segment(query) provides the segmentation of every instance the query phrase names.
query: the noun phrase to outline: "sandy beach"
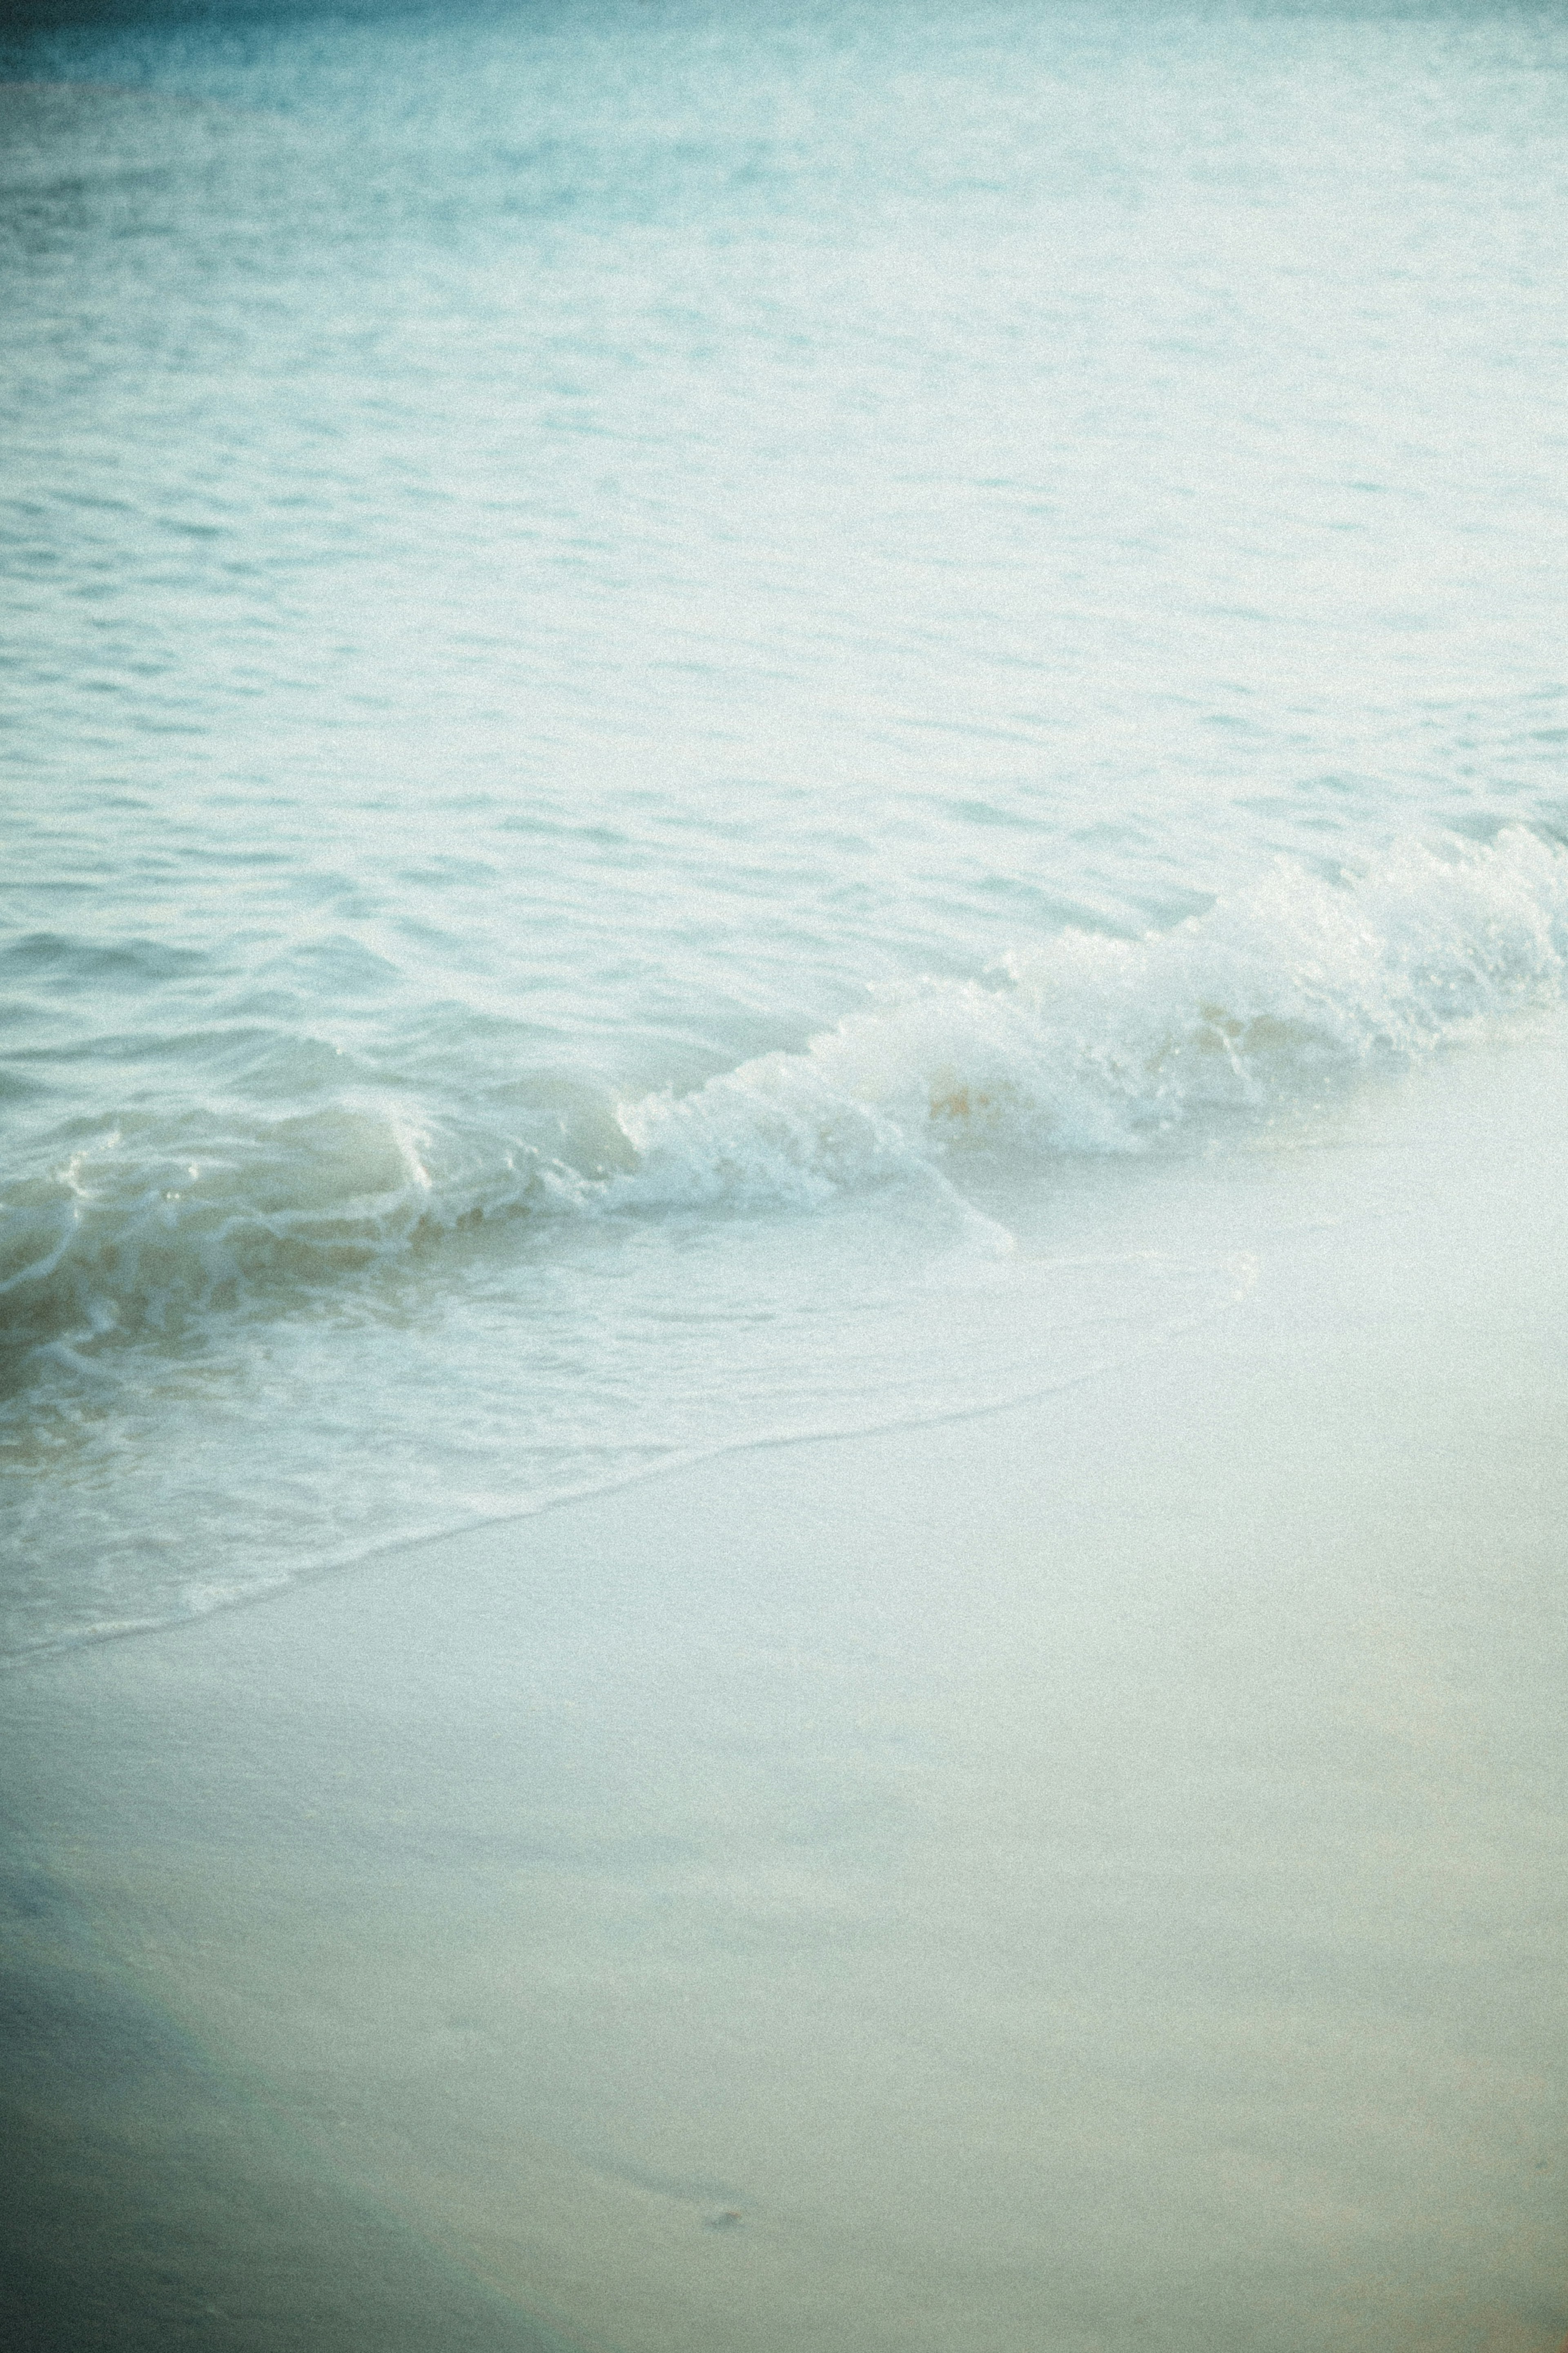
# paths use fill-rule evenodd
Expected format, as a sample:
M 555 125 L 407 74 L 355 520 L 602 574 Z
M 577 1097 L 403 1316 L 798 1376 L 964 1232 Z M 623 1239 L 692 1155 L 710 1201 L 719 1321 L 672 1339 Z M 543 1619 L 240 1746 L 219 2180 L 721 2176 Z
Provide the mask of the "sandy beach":
M 115 2320 L 50 2334 L 66 2286 L 17 2264 L 19 2344 L 617 2347 L 625 2353 L 1032 2353 L 1162 2346 L 1186 2353 L 1552 2353 L 1568 2319 L 1564 2180 L 1563 1428 L 1564 1248 L 1554 1169 L 1568 1141 L 1568 1061 L 1555 1032 L 1487 1056 L 1461 1056 L 1291 1145 L 1132 1173 L 1115 1209 L 1122 1249 L 1231 1251 L 1247 1273 L 1227 1304 L 1026 1406 L 942 1426 L 753 1451 L 370 1565 L 191 1627 L 36 1659 L 6 1677 L 4 1738 L 25 2014 L 6 2063 L 12 2113 L 38 2135 L 6 2232 L 58 2244 L 62 2217 L 91 2212 L 71 2294 Z
M 249 2096 L 172 2024 L 166 2009 L 144 1999 L 47 1873 L 17 1866 L 11 1855 L 4 1889 L 5 1958 L 0 1976 L 5 2026 L 0 2137 L 8 2156 L 0 2243 L 0 2327 L 13 2353 L 162 2353 L 166 2347 L 397 2348 L 405 2353 L 441 2345 L 467 2353 L 547 2353 L 558 2341 L 521 2324 L 514 2309 L 336 2181 L 288 2126 Z

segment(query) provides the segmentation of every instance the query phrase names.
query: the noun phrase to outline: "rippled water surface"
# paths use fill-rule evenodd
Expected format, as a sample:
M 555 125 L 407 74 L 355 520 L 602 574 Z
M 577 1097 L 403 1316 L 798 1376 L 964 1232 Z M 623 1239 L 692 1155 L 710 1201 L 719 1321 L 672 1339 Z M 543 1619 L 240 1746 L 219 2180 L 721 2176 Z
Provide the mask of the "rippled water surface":
M 1237 1295 L 1242 1261 L 1140 1250 L 1135 1180 L 1151 1155 L 1249 1151 L 1340 1113 L 1369 1082 L 1561 1002 L 1568 934 L 1563 522 L 1563 18 L 1532 7 L 1336 11 L 863 0 L 835 7 L 559 5 L 100 23 L 0 45 L 0 400 L 6 444 L 3 1284 L 12 1647 L 201 1609 L 348 1553 L 765 1434 L 933 1417 L 1051 1383 Z

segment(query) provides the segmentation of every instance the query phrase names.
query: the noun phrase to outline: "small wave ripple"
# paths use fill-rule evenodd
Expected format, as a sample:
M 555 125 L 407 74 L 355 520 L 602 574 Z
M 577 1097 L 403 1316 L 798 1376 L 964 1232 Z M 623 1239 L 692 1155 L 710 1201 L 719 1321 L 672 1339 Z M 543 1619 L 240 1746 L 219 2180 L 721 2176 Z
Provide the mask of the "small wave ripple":
M 273 1312 L 468 1229 L 521 1215 L 548 1218 L 816 1206 L 837 1194 L 937 1171 L 961 1185 L 964 1156 L 979 1148 L 1026 1157 L 1138 1152 L 1203 1120 L 1271 1117 L 1371 1066 L 1399 1067 L 1508 1017 L 1562 1003 L 1568 964 L 1568 850 L 1518 828 L 1489 843 L 1407 844 L 1357 877 L 1331 882 L 1283 860 L 1253 886 L 1167 932 L 1131 942 L 1075 931 L 1016 954 L 981 980 L 930 980 L 885 995 L 805 1046 L 753 1059 L 683 1095 L 663 1091 L 604 1109 L 554 1151 L 399 1100 L 338 1101 L 276 1120 L 121 1119 L 79 1140 L 57 1164 L 8 1187 L 0 1233 L 0 1316 L 13 1346 L 68 1345 L 72 1335 L 179 1335 L 195 1318 L 241 1307 Z

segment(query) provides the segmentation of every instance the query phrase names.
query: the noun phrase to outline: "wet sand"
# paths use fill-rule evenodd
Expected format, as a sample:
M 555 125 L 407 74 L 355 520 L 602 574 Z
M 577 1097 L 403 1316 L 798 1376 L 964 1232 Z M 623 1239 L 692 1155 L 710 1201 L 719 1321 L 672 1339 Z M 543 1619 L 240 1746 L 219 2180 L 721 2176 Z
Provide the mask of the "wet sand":
M 10 2353 L 165 2353 L 173 2348 L 212 2348 L 212 2353 L 275 2353 L 290 2347 L 338 2353 L 375 2346 L 395 2353 L 558 2353 L 559 2340 L 527 2326 L 505 2301 L 437 2255 L 373 2202 L 350 2195 L 284 2123 L 216 2066 L 100 1944 L 58 1878 L 21 1861 L 11 1844 L 0 1894 L 0 2146 L 6 2153 L 0 2215 L 0 2340 Z
M 1558 1187 L 1568 1125 L 1562 1040 L 1454 1062 L 1303 1145 L 1145 1173 L 1105 1210 L 1122 1244 L 1246 1254 L 1257 1278 L 1223 1316 L 1121 1354 L 1058 1395 L 963 1424 L 752 1452 L 378 1563 L 181 1630 L 38 1660 L 6 1677 L 4 1744 L 20 1959 L 5 2078 L 26 2189 L 5 2220 L 26 2345 L 616 2346 L 630 2353 L 1555 2353 L 1568 2324 L 1568 1814 L 1563 1771 L 1568 1256 Z

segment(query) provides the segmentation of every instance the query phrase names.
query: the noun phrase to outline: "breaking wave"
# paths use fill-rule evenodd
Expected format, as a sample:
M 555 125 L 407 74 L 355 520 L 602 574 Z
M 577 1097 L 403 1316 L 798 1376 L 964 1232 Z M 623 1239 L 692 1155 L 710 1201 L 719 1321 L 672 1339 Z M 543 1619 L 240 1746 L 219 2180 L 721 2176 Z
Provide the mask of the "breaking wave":
M 1268 1118 L 1373 1066 L 1400 1067 L 1510 1016 L 1563 1003 L 1568 959 L 1568 850 L 1517 828 L 1489 844 L 1406 845 L 1358 877 L 1331 882 L 1283 860 L 1249 890 L 1166 932 L 1131 942 L 1074 931 L 1022 953 L 978 981 L 930 980 L 882 997 L 797 1050 L 760 1056 L 689 1092 L 602 1103 L 549 1146 L 399 1103 L 342 1101 L 281 1120 L 176 1124 L 123 1120 L 81 1139 L 53 1168 L 8 1188 L 0 1250 L 0 1315 L 12 1344 L 69 1348 L 73 1335 L 178 1333 L 195 1317 L 241 1306 L 272 1310 L 470 1229 L 509 1219 L 612 1216 L 670 1209 L 812 1207 L 845 1191 L 933 1173 L 962 1187 L 964 1158 L 980 1147 L 1024 1158 L 1144 1151 L 1197 1122 Z
M 1490 845 L 1405 846 L 1358 880 L 1330 882 L 1282 860 L 1253 888 L 1166 932 L 1131 942 L 1074 930 L 1013 957 L 983 982 L 929 981 L 847 1018 L 799 1053 L 763 1056 L 685 1096 L 653 1095 L 619 1115 L 639 1159 L 627 1188 L 658 1199 L 816 1199 L 982 1139 L 1041 1155 L 1136 1152 L 1203 1115 L 1267 1114 L 1374 1063 L 1413 1062 L 1484 1024 L 1561 1002 L 1568 963 L 1568 851 L 1516 828 Z

